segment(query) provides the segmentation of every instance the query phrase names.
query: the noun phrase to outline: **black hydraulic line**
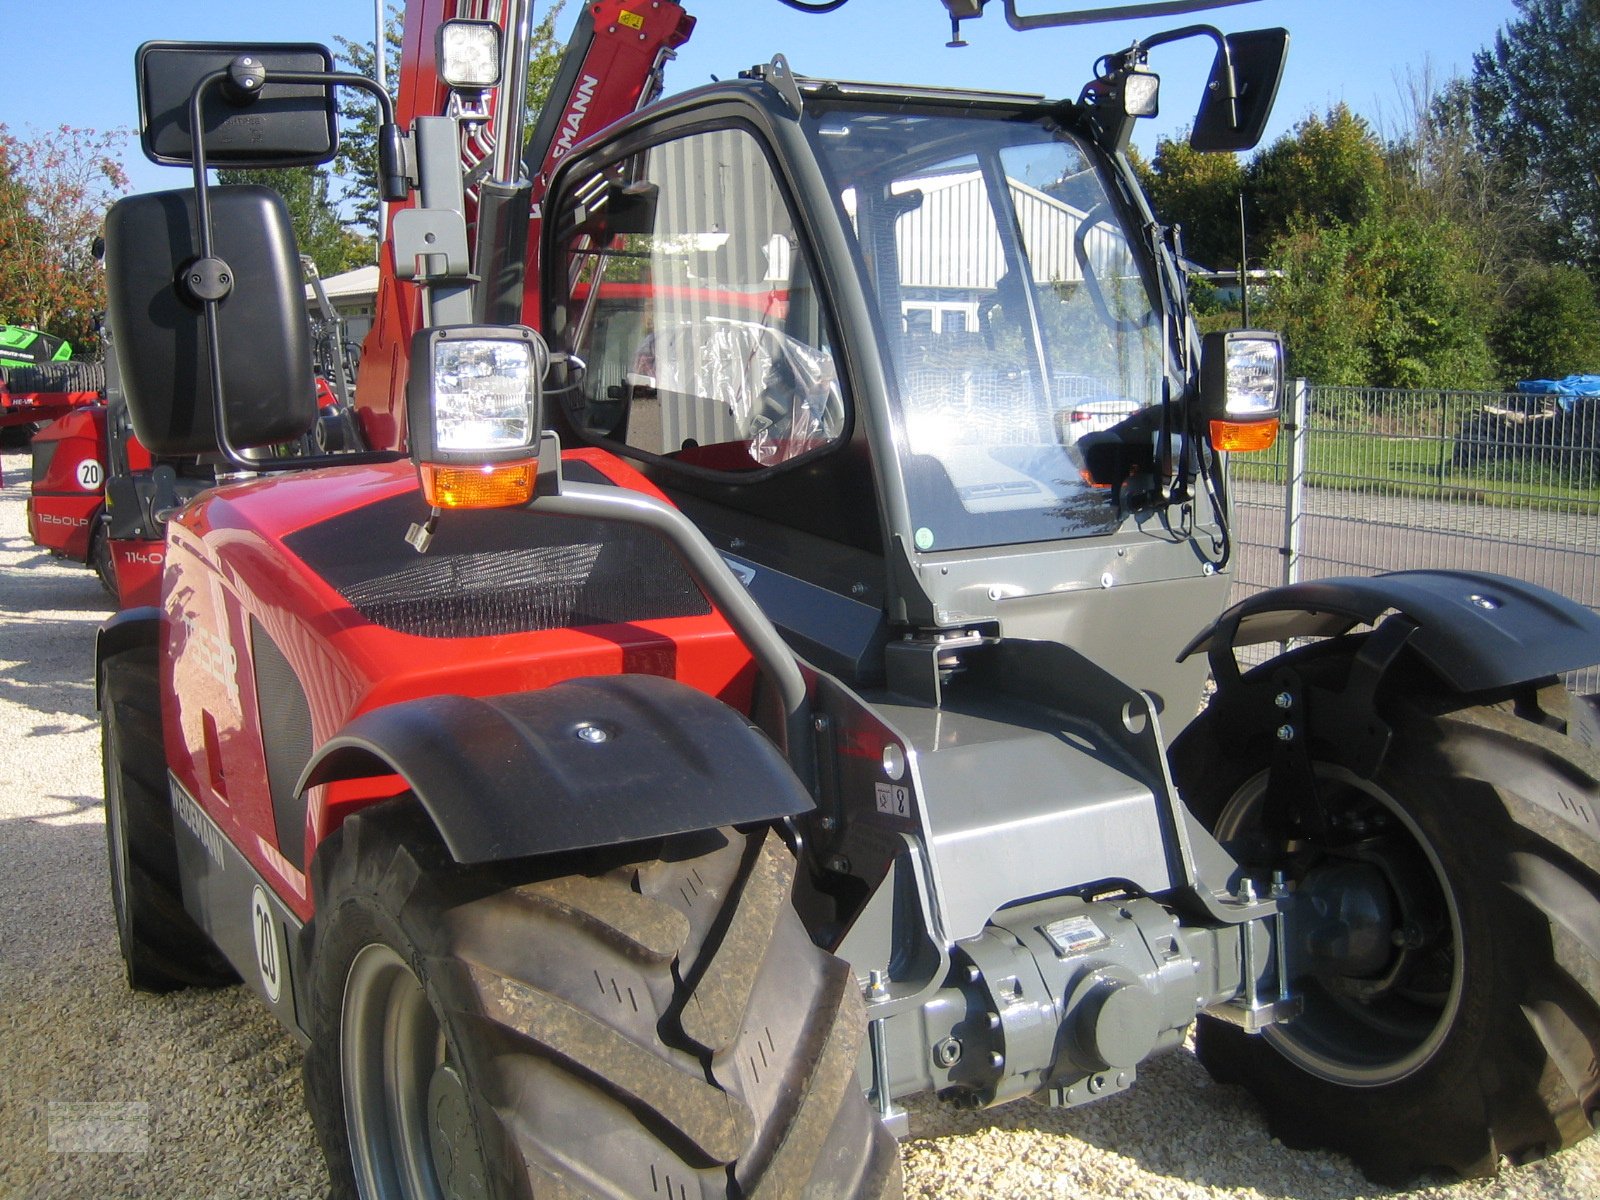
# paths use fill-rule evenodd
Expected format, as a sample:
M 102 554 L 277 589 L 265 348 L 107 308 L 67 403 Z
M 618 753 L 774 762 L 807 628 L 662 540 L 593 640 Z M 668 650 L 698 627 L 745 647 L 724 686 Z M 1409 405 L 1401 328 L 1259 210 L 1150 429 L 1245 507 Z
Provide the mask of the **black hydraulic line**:
M 801 12 L 817 14 L 823 14 L 835 11 L 845 5 L 849 0 L 778 0 L 783 4 Z

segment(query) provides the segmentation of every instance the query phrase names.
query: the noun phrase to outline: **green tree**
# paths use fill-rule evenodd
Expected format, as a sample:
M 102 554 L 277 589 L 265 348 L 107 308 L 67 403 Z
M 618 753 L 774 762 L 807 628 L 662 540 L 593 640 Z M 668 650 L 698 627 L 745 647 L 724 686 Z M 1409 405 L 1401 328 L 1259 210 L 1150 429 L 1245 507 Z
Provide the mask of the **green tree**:
M 1493 45 L 1475 55 L 1470 91 L 1472 112 L 1486 149 L 1537 194 L 1550 254 L 1584 268 L 1595 278 L 1600 278 L 1600 178 L 1595 171 L 1600 158 L 1600 0 L 1516 0 L 1520 15 L 1498 34 Z
M 367 231 L 376 231 L 379 203 L 376 185 L 378 112 L 376 101 L 363 93 L 348 92 L 341 100 L 342 130 L 337 169 L 356 226 Z M 525 102 L 530 113 L 536 113 L 543 104 L 554 81 L 565 46 L 556 37 L 556 24 L 568 0 L 552 0 L 542 17 L 531 26 L 528 80 Z M 386 83 L 392 98 L 397 96 L 403 38 L 400 9 L 390 4 L 384 34 Z M 338 59 L 342 68 L 376 80 L 376 59 L 373 45 L 340 37 Z M 524 130 L 530 134 L 534 123 L 531 115 Z
M 282 169 L 224 169 L 217 171 L 220 184 L 255 184 L 270 187 L 283 196 L 289 211 L 300 253 L 311 257 L 322 276 L 327 277 L 371 263 L 374 253 L 373 242 L 353 232 L 341 217 L 331 194 L 329 174 L 323 167 L 307 167 Z
M 1245 187 L 1245 171 L 1237 155 L 1197 152 L 1185 140 L 1161 139 L 1144 181 L 1155 210 L 1163 221 L 1181 225 L 1185 252 L 1191 259 L 1215 270 L 1234 267 L 1240 254 L 1238 200 Z
M 1502 365 L 1505 385 L 1529 378 L 1560 378 L 1570 374 L 1600 373 L 1600 307 L 1593 282 L 1581 271 L 1568 265 L 1535 265 L 1513 284 L 1506 304 L 1502 307 L 1491 333 L 1492 342 Z
M 93 239 L 100 233 L 108 206 L 128 185 L 117 155 L 122 135 L 66 126 L 20 139 L 0 123 L 0 320 L 38 328 L 71 341 L 80 357 L 92 353 L 97 345 L 96 321 L 105 304 L 104 276 L 90 249 Z
M 1403 216 L 1375 212 L 1357 224 L 1320 224 L 1298 217 L 1274 246 L 1270 262 L 1284 274 L 1274 285 L 1262 322 L 1283 332 L 1291 371 L 1319 383 L 1408 388 L 1477 388 L 1492 385 L 1497 371 L 1486 339 L 1492 311 L 1487 287 L 1474 269 L 1461 232 L 1444 221 L 1428 224 Z
M 1292 132 L 1256 154 L 1245 171 L 1252 256 L 1281 237 L 1298 218 L 1320 224 L 1339 223 L 1355 226 L 1377 209 L 1383 196 L 1386 167 L 1382 143 L 1369 124 L 1341 103 L 1329 110 L 1325 117 L 1308 116 Z

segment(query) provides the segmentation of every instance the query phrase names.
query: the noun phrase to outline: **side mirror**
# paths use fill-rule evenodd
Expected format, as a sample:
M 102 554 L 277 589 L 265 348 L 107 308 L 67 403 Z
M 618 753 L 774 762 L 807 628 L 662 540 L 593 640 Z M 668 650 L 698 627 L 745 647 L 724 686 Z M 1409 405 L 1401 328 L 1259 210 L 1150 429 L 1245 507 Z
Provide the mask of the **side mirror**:
M 1206 334 L 1202 345 L 1200 396 L 1201 413 L 1208 422 L 1211 442 L 1216 449 L 1237 452 L 1269 449 L 1275 442 L 1282 407 L 1284 351 L 1279 333 L 1255 330 L 1229 330 Z
M 1274 104 L 1286 58 L 1289 36 L 1286 29 L 1273 28 L 1228 34 L 1216 56 L 1190 138 L 1191 148 L 1203 152 L 1248 151 L 1258 145 Z
M 194 143 L 189 110 L 192 92 L 205 77 L 235 68 L 230 79 L 206 90 L 201 109 L 207 162 L 212 166 L 258 168 L 315 165 L 331 160 L 338 148 L 336 108 L 332 88 L 324 83 L 263 82 L 268 73 L 325 73 L 333 71 L 331 52 L 317 44 L 192 43 L 159 41 L 144 43 L 135 54 L 140 106 L 141 147 L 147 158 L 159 164 L 189 165 L 194 159 Z
M 407 400 L 408 439 L 413 459 L 417 463 L 425 500 L 433 508 L 493 508 L 526 504 L 535 495 L 543 427 L 543 379 L 550 357 L 541 335 L 524 326 L 438 326 L 417 331 L 412 341 Z
M 154 455 L 185 457 L 221 451 L 202 294 L 225 291 L 215 302 L 225 427 L 229 443 L 240 449 L 291 441 L 312 428 L 316 419 L 309 330 L 297 247 L 284 200 L 270 188 L 242 185 L 210 189 L 217 259 L 227 264 L 228 276 L 212 280 L 205 273 L 194 233 L 197 204 L 192 190 L 133 195 L 117 202 L 107 214 L 105 235 L 109 322 L 122 370 L 122 383 L 136 435 Z

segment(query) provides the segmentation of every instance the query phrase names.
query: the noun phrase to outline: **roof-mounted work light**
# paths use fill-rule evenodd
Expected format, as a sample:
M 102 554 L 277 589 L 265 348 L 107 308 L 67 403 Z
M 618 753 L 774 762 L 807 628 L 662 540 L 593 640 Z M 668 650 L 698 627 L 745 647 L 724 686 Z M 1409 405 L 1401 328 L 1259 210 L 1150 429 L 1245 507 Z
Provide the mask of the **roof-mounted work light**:
M 501 30 L 495 22 L 483 20 L 456 19 L 444 22 L 438 29 L 436 47 L 438 70 L 441 79 L 453 89 L 482 91 L 497 86 L 501 77 Z

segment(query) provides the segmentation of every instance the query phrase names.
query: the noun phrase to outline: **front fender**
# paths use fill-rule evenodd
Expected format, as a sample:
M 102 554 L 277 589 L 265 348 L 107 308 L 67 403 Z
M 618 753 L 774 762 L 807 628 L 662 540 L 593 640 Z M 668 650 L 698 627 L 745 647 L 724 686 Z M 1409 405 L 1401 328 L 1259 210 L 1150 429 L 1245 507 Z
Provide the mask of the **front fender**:
M 1232 651 L 1235 647 L 1300 637 L 1338 637 L 1360 624 L 1375 624 L 1384 613 L 1396 609 L 1417 625 L 1407 645 L 1442 681 L 1460 693 L 1472 693 L 1511 686 L 1600 663 L 1600 614 L 1540 586 L 1498 575 L 1460 571 L 1414 570 L 1363 577 L 1340 577 L 1296 584 L 1258 593 L 1230 608 L 1181 652 L 1179 661 L 1202 649 L 1209 654 L 1219 683 L 1239 675 Z
M 315 784 L 399 774 L 431 817 L 453 857 L 462 864 L 477 864 L 622 844 L 726 825 L 772 820 L 797 815 L 815 805 L 778 750 L 741 715 L 710 696 L 672 680 L 653 676 L 624 675 L 568 681 L 534 692 L 480 699 L 444 694 L 385 706 L 357 717 L 318 751 L 299 778 L 297 795 Z

